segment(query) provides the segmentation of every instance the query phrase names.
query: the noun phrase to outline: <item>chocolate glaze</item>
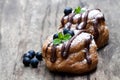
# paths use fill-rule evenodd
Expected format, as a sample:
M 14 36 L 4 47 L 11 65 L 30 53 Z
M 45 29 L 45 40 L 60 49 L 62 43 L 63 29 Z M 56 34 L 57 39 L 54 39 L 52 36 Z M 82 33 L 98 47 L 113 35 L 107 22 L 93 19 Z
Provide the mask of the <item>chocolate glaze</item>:
M 91 64 L 91 60 L 89 56 L 89 47 L 91 46 L 89 46 L 91 42 L 92 38 L 92 36 L 90 36 L 90 38 L 85 40 L 85 49 L 86 53 L 85 51 L 85 57 L 87 61 L 88 64 Z
M 64 27 L 64 17 L 66 16 L 63 16 L 61 20 L 62 27 Z
M 51 53 L 50 61 L 53 63 L 56 61 L 56 47 L 57 46 L 53 45 L 52 44 Z
M 71 13 L 71 16 L 69 16 L 69 22 L 73 23 L 73 18 L 75 15 L 75 13 Z
M 96 19 L 93 23 L 94 33 L 94 39 L 97 40 L 99 36 L 98 25 L 98 21 Z
M 89 51 L 86 47 L 85 49 L 86 53 L 85 51 L 85 57 L 87 61 L 88 64 L 91 64 L 92 62 L 90 57 L 89 56 Z
M 74 36 L 68 41 L 67 45 L 66 45 L 63 43 L 61 50 L 61 55 L 65 60 L 68 56 L 70 47 L 72 42 L 77 36 L 83 32 L 87 32 L 85 30 L 81 30 L 79 33 Z M 89 57 L 89 46 L 91 42 L 92 36 L 90 36 L 90 39 L 86 40 L 85 41 L 85 51 L 86 49 L 85 57 L 89 65 L 91 63 L 91 59 Z M 56 60 L 56 45 L 52 45 L 51 51 L 51 55 L 50 60 L 53 64 Z M 49 45 L 50 45 L 50 44 L 49 43 Z
M 83 32 L 86 32 L 84 31 L 80 31 L 79 33 L 71 38 L 66 46 L 65 45 L 65 44 L 62 45 L 61 52 L 61 56 L 66 59 L 68 56 L 70 47 L 72 42 L 77 36 Z M 90 36 L 90 38 L 86 40 L 85 41 L 85 48 L 86 52 L 85 53 L 85 57 L 87 61 L 88 64 L 91 64 L 91 60 L 89 56 L 89 46 L 91 42 L 92 38 L 92 36 Z
M 84 24 L 83 25 L 81 29 L 85 29 L 87 24 L 87 22 L 89 11 L 86 11 L 85 15 L 83 19 Z
M 83 19 L 83 24 L 80 24 L 80 23 L 82 19 L 82 13 L 80 17 L 81 18 L 78 18 L 79 21 L 77 27 L 76 25 L 76 29 L 79 29 L 77 30 L 81 29 L 85 29 L 87 24 L 88 14 L 89 14 L 89 10 L 85 12 L 85 15 Z M 79 28 L 79 25 L 81 25 L 81 28 Z
M 65 27 L 69 29 L 70 30 L 72 23 L 68 22 L 69 23 L 66 23 Z
M 73 22 L 73 18 L 75 15 L 75 13 L 71 13 L 70 16 L 68 15 L 67 21 L 66 25 L 69 21 L 70 25 L 67 26 L 68 29 L 70 29 Z M 64 19 L 65 16 L 63 16 L 63 18 L 61 20 L 62 27 L 64 27 L 65 26 Z
M 79 27 L 80 23 L 82 20 L 82 15 L 81 13 L 79 19 L 78 17 L 78 22 L 76 28 L 77 30 L 81 29 Z
M 61 50 L 61 56 L 64 57 L 67 55 L 64 53 L 65 48 L 65 44 L 63 43 Z
M 68 42 L 69 43 L 65 46 L 64 44 L 65 49 L 64 50 L 63 49 L 61 53 L 63 57 L 63 58 L 67 58 L 69 51 L 69 49 L 73 40 L 80 34 L 85 31 L 83 30 L 81 31 L 76 35 L 71 38 Z M 64 52 L 63 53 L 63 51 L 64 51 Z
M 46 50 L 45 51 L 45 58 L 47 53 L 48 48 L 51 44 L 53 42 L 50 42 L 47 46 Z
M 79 25 L 82 20 L 82 14 L 80 14 L 80 17 L 78 19 L 78 23 Z

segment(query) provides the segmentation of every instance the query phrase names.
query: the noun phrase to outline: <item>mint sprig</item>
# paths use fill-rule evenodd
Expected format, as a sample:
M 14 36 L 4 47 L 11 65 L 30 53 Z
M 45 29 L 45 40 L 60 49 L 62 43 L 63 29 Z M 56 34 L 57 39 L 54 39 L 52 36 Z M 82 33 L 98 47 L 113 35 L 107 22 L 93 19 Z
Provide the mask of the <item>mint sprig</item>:
M 75 7 L 74 13 L 77 14 L 85 12 L 85 10 L 82 10 L 79 5 L 76 9 Z
M 64 34 L 61 32 L 58 33 L 58 38 L 54 39 L 53 42 L 54 45 L 58 45 L 69 40 L 72 36 L 71 35 L 67 33 L 68 34 Z

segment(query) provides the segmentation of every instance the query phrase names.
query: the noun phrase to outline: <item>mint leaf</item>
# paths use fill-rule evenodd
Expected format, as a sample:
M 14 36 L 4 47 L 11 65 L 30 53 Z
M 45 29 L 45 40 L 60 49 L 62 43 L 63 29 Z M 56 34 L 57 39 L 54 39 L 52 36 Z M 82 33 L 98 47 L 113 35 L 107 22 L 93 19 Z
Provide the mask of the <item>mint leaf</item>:
M 58 33 L 58 38 L 54 39 L 53 38 L 53 43 L 54 45 L 58 45 L 64 42 L 69 40 L 72 36 L 68 33 L 66 34 L 64 34 L 61 32 Z
M 77 14 L 85 12 L 85 10 L 84 10 L 79 7 L 77 7 L 76 9 L 75 7 L 74 13 Z
M 69 40 L 71 37 L 71 35 L 67 33 L 67 34 L 64 35 L 64 39 L 65 38 Z
M 79 14 L 81 12 L 81 8 L 79 7 L 75 8 L 75 11 L 73 11 L 77 14 Z
M 53 40 L 53 44 L 56 45 L 60 44 L 62 41 L 58 38 Z
M 59 31 L 58 36 L 59 39 L 63 39 L 64 37 L 63 33 L 61 31 L 60 33 Z
M 64 42 L 70 39 L 71 37 L 71 35 L 67 33 L 66 35 L 65 33 L 63 40 L 61 41 L 65 41 Z

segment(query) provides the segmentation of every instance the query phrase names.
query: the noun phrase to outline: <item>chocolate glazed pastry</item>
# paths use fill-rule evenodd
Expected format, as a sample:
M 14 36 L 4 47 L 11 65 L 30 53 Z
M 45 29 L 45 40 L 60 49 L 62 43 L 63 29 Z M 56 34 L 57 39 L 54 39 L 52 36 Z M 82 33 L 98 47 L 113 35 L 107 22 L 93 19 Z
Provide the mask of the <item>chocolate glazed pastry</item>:
M 73 32 L 75 32 L 75 35 L 69 40 L 65 42 L 58 45 L 53 45 L 55 44 L 51 43 L 53 39 L 52 36 L 48 37 L 48 38 L 43 45 L 43 56 L 45 60 L 46 64 L 49 69 L 49 70 L 54 71 L 66 72 L 71 73 L 75 73 L 79 74 L 91 71 L 92 70 L 97 66 L 98 60 L 97 54 L 98 54 L 96 50 L 97 50 L 97 47 L 95 43 L 92 35 L 83 30 L 84 31 L 79 30 L 78 32 L 78 30 Z
M 63 17 L 61 20 L 61 25 L 59 29 L 66 28 L 64 27 L 69 27 L 72 31 L 72 29 L 83 30 L 83 29 L 87 31 L 89 33 L 95 36 L 94 37 L 94 38 L 98 48 L 100 48 L 104 46 L 104 45 L 108 43 L 109 36 L 109 32 L 107 26 L 106 27 L 104 16 L 100 9 L 90 9 L 92 10 L 87 10 L 83 13 L 81 13 L 77 14 L 73 13 L 68 14 L 70 15 L 64 16 Z M 71 27 L 68 26 L 68 23 L 72 23 L 70 25 Z M 73 16 L 71 18 L 71 15 L 75 15 Z M 70 21 L 71 20 L 73 21 Z

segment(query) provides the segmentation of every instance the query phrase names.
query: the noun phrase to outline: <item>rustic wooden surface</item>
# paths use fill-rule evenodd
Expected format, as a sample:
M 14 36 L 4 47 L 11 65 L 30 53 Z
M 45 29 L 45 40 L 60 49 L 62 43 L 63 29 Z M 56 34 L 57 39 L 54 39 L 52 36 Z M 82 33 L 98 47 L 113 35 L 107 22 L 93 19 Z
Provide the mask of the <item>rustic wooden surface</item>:
M 120 29 L 120 1 L 118 0 L 0 0 L 0 80 L 120 80 Z M 107 25 L 108 25 L 110 32 L 110 37 L 109 44 L 102 49 L 99 50 L 99 63 L 97 69 L 92 73 L 84 75 L 78 75 L 58 74 L 49 72 L 49 71 L 45 66 L 44 62 L 41 63 L 37 69 L 34 69 L 30 67 L 27 68 L 23 66 L 22 61 L 22 55 L 26 52 L 31 49 L 33 49 L 36 51 L 40 51 L 41 49 L 42 44 L 46 38 L 46 37 L 55 32 L 60 24 L 60 20 L 63 15 L 63 11 L 66 6 L 69 6 L 73 8 L 77 7 L 79 5 L 82 7 L 86 6 L 92 8 L 96 8 L 96 7 L 101 9 L 105 16 Z

